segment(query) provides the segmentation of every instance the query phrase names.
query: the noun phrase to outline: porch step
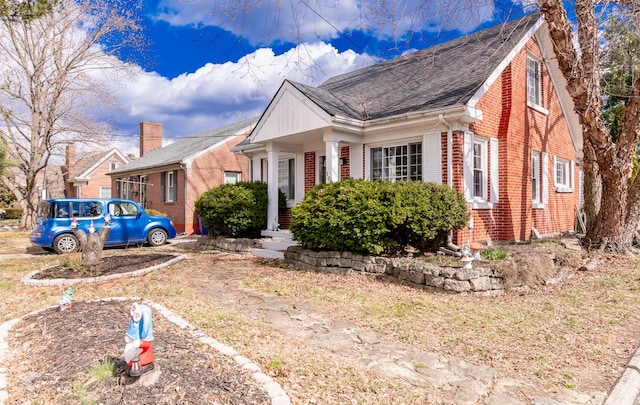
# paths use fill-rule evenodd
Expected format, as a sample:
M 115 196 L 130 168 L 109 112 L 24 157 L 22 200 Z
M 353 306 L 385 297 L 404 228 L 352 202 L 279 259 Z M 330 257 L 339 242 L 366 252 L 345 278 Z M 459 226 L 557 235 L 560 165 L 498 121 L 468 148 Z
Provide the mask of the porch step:
M 269 259 L 284 259 L 284 251 L 290 246 L 296 246 L 299 244 L 294 241 L 292 233 L 288 230 L 281 230 L 277 231 L 267 230 L 262 230 L 261 235 L 263 236 L 261 249 L 257 248 L 252 249 L 252 253 L 257 257 Z
M 256 257 L 268 259 L 284 259 L 284 253 L 281 251 L 272 250 L 266 249 L 254 248 L 253 247 L 252 252 Z
M 279 240 L 273 237 L 272 240 L 264 239 L 262 241 L 262 248 L 270 250 L 280 251 L 284 251 L 290 246 L 296 246 L 299 244 L 292 240 L 285 240 L 283 239 Z

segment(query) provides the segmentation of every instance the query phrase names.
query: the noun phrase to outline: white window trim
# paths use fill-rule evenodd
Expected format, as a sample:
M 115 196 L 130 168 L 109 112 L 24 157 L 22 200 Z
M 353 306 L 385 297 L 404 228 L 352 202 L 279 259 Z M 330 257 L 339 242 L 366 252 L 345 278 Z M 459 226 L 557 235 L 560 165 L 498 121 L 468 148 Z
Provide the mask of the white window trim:
M 174 172 L 172 171 L 168 171 L 166 172 L 165 191 L 165 202 L 174 202 L 173 195 L 173 188 L 175 188 L 175 183 Z M 170 181 L 171 178 L 171 183 Z
M 542 61 L 536 56 L 531 54 L 527 54 L 526 77 L 527 77 L 526 84 L 527 85 L 526 94 L 527 106 L 545 115 L 549 115 L 549 111 L 541 105 L 542 101 Z M 528 80 L 529 74 L 529 62 L 530 60 L 535 62 L 538 67 L 537 90 L 538 94 L 537 95 L 538 103 L 531 102 L 529 99 L 529 84 Z
M 537 194 L 534 198 L 533 193 L 533 184 L 532 187 L 532 209 L 541 209 L 545 207 L 543 203 L 542 181 L 541 168 L 541 153 L 537 151 L 532 151 L 531 155 L 532 157 L 532 168 L 531 166 L 532 174 L 532 183 L 534 178 L 537 182 L 536 193 Z
M 487 182 L 489 174 L 488 159 L 488 150 L 490 141 L 489 138 L 478 137 L 471 133 L 465 133 L 464 136 L 464 195 L 468 203 L 471 204 L 472 209 L 493 209 L 493 201 L 488 200 L 489 196 Z M 483 147 L 482 150 L 482 168 L 484 175 L 484 179 L 483 196 L 479 197 L 473 197 L 473 161 L 473 145 L 476 143 L 481 143 Z M 497 173 L 497 153 L 495 153 L 496 163 L 494 168 Z M 496 139 L 495 149 L 497 150 L 497 141 Z
M 574 171 L 574 166 L 573 161 L 558 157 L 559 156 L 554 156 L 553 176 L 555 191 L 558 193 L 570 193 L 574 191 L 573 183 Z M 557 177 L 556 172 L 558 164 L 562 164 L 566 166 L 567 184 L 557 183 Z

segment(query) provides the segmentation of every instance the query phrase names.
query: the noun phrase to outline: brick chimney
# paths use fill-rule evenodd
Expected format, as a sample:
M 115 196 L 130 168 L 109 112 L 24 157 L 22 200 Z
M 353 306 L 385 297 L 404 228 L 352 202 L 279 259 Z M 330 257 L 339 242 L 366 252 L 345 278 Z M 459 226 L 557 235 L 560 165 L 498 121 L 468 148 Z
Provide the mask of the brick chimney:
M 73 172 L 75 168 L 76 160 L 76 149 L 74 144 L 72 143 L 68 143 L 66 147 L 65 166 L 66 172 L 70 177 Z
M 148 122 L 140 122 L 139 126 L 140 142 L 140 157 L 141 157 L 152 150 L 162 147 L 162 124 L 158 123 Z
M 74 174 L 76 161 L 76 149 L 74 143 L 68 143 L 66 147 L 65 156 L 65 166 L 62 174 L 65 192 L 64 191 L 65 197 L 75 197 L 74 188 L 73 184 L 71 181 Z

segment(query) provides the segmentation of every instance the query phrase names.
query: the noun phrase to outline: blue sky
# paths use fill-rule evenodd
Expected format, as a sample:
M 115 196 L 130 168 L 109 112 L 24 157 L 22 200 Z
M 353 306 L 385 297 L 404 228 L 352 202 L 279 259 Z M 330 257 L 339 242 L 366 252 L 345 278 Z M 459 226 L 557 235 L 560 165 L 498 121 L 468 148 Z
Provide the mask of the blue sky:
M 318 0 L 313 3 L 261 1 L 259 7 L 240 13 L 230 7 L 247 4 L 241 1 L 169 0 L 141 0 L 142 19 L 149 44 L 144 54 L 134 57 L 134 74 L 109 83 L 118 101 L 120 110 L 103 112 L 99 118 L 111 121 L 116 146 L 124 152 L 137 154 L 138 122 L 143 121 L 162 122 L 165 144 L 180 137 L 260 114 L 285 79 L 316 85 L 330 77 L 400 55 L 405 52 L 426 47 L 522 15 L 522 3 L 517 0 L 435 0 L 394 2 L 405 10 L 418 6 L 424 14 L 420 19 L 400 18 L 398 9 L 381 12 L 370 3 L 351 0 Z

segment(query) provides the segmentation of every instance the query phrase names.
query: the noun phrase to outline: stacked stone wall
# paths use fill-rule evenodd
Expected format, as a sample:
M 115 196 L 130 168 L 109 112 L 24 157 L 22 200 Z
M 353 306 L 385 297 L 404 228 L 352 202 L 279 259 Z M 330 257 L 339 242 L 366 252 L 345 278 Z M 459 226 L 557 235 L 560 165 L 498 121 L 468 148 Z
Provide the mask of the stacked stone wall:
M 364 256 L 349 252 L 329 251 L 315 251 L 295 246 L 288 248 L 284 255 L 286 264 L 299 269 L 340 274 L 361 274 L 388 279 L 410 286 L 430 291 L 437 291 L 451 293 L 467 293 L 491 295 L 504 292 L 504 283 L 502 275 L 498 271 L 483 267 L 477 264 L 471 269 L 463 269 L 462 267 L 442 266 L 418 259 L 398 258 L 388 258 L 376 256 Z
M 197 243 L 198 249 L 205 250 L 219 250 L 229 252 L 251 252 L 253 248 L 261 247 L 260 241 L 255 239 L 241 238 L 230 238 L 221 236 L 215 237 L 203 235 L 198 238 Z

